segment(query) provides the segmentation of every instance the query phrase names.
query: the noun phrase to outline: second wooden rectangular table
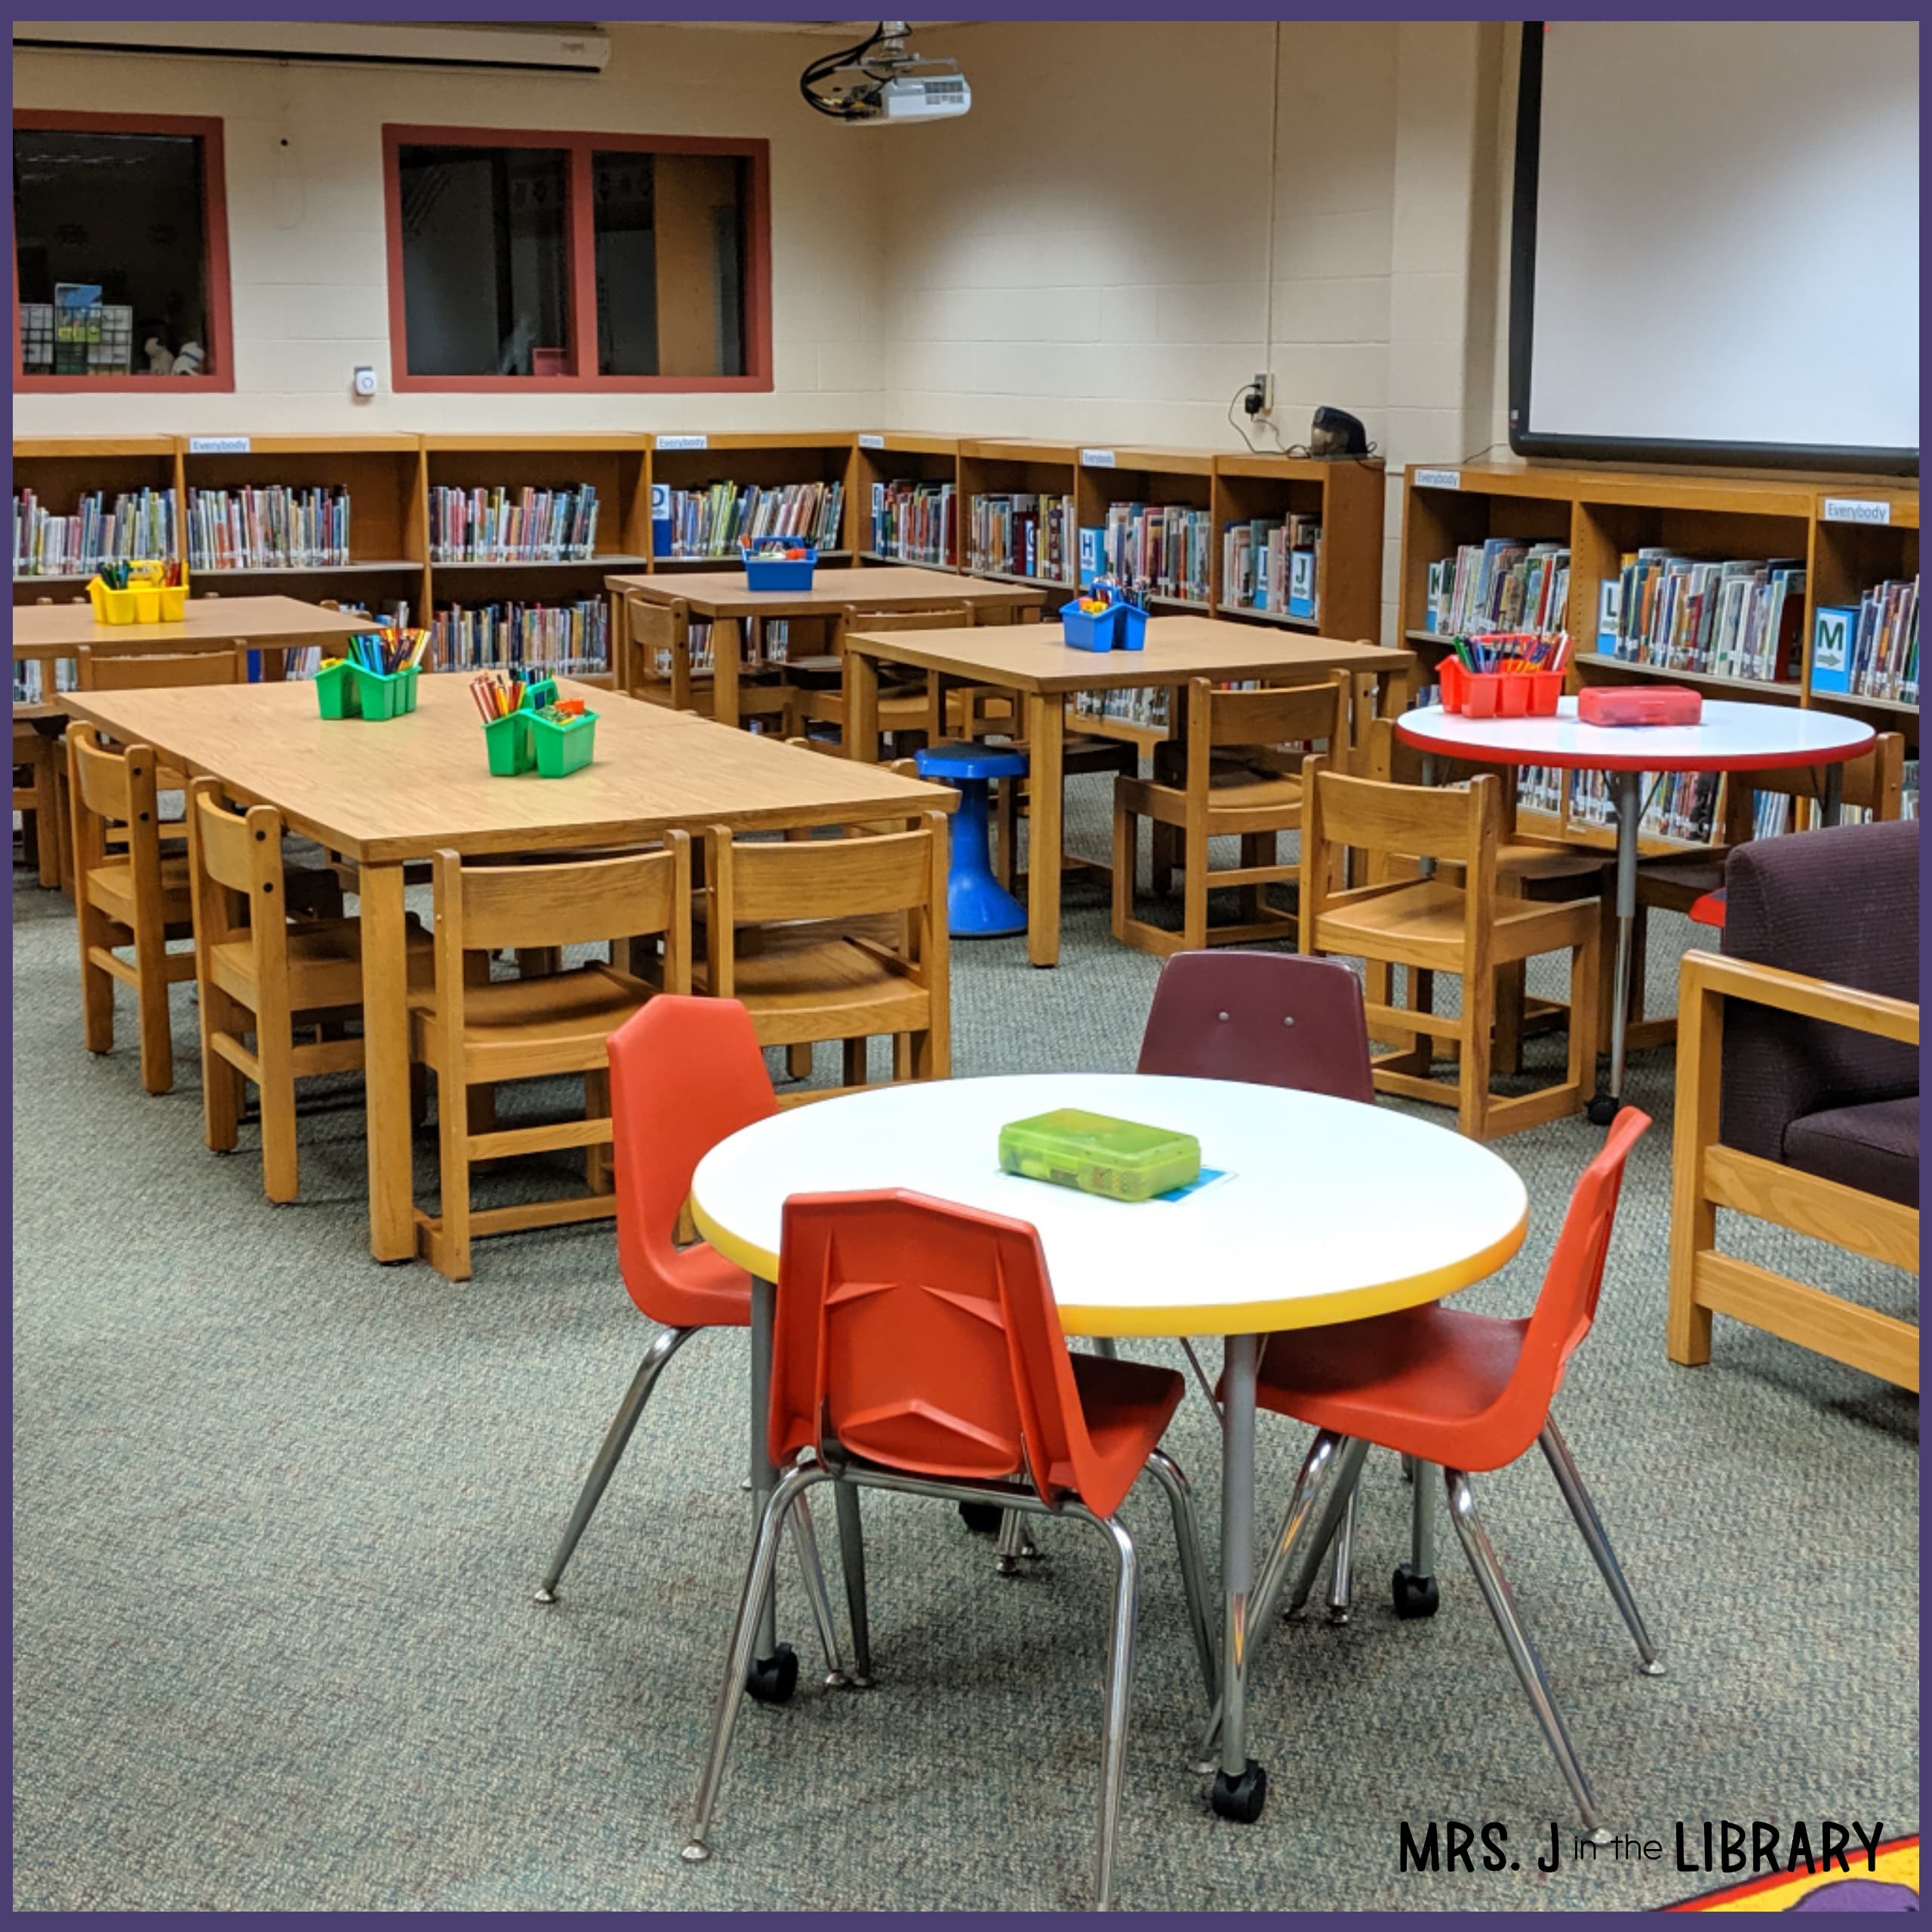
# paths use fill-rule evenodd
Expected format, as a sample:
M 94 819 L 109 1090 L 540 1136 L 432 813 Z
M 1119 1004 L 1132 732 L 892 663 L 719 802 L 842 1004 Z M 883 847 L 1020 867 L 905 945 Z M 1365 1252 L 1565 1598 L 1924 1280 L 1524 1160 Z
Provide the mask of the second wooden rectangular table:
M 1059 623 L 848 635 L 845 654 L 846 740 L 851 758 L 870 762 L 878 756 L 878 664 L 882 660 L 921 666 L 964 682 L 1006 689 L 1025 698 L 1032 802 L 1028 872 L 1029 958 L 1036 967 L 1057 964 L 1062 852 L 1061 801 L 1066 695 L 1081 690 L 1183 688 L 1191 680 L 1306 681 L 1339 669 L 1377 681 L 1384 687 L 1383 712 L 1395 708 L 1387 688 L 1407 676 L 1414 655 L 1368 643 L 1300 635 L 1204 617 L 1181 616 L 1150 620 L 1142 651 L 1093 653 L 1066 648 Z
M 595 761 L 564 780 L 492 778 L 466 676 L 423 676 L 417 711 L 392 721 L 323 721 L 306 682 L 63 694 L 63 708 L 124 743 L 146 745 L 176 769 L 216 778 L 236 804 L 273 805 L 292 829 L 358 863 L 363 945 L 365 1053 L 372 1252 L 381 1261 L 414 1257 L 403 866 L 447 849 L 466 857 L 644 844 L 675 829 L 777 829 L 875 820 L 954 805 L 952 789 L 770 742 L 697 718 L 566 681 L 561 688 L 598 712 Z
M 17 606 L 12 611 L 14 651 L 17 660 L 73 658 L 84 645 L 100 654 L 154 654 L 223 641 L 277 653 L 337 639 L 374 629 L 371 619 L 285 596 L 196 597 L 189 597 L 182 622 L 109 626 L 95 622 L 91 605 L 84 601 Z
M 768 618 L 834 617 L 848 605 L 878 611 L 931 610 L 965 605 L 975 610 L 1020 611 L 1038 608 L 1054 592 L 1044 588 L 964 576 L 947 571 L 908 566 L 816 569 L 811 589 L 793 591 L 752 590 L 742 568 L 684 574 L 672 571 L 645 575 L 611 575 L 605 581 L 611 597 L 612 664 L 620 688 L 627 688 L 629 641 L 625 610 L 626 596 L 635 594 L 660 603 L 684 602 L 695 617 L 734 626 L 737 633 L 734 650 L 714 649 L 714 717 L 734 727 L 739 722 L 738 688 L 746 624 Z

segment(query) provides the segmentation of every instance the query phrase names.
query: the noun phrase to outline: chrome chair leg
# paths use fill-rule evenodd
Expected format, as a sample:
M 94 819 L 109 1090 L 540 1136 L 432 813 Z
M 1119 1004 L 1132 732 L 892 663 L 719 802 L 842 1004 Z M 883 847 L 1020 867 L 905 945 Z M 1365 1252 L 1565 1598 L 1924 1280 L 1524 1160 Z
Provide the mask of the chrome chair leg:
M 740 1705 L 756 1644 L 761 1607 L 772 1588 L 780 1532 L 793 1503 L 810 1484 L 827 1479 L 827 1472 L 817 1468 L 795 1466 L 782 1474 L 761 1519 L 750 1564 L 734 1621 L 725 1672 L 715 1712 L 711 1746 L 699 1786 L 691 1835 L 681 1851 L 687 1862 L 703 1862 L 711 1855 L 704 1838 L 709 1827 Z
M 1457 1469 L 1444 1469 L 1451 1518 L 1520 1681 L 1576 1802 L 1589 1841 L 1599 1845 L 1611 1843 L 1612 1835 L 1601 1825 L 1589 1780 L 1565 1728 L 1538 1657 L 1520 1617 L 1493 1547 L 1475 1509 L 1467 1475 Z
M 810 1607 L 826 1664 L 826 1685 L 829 1687 L 844 1687 L 849 1683 L 839 1650 L 828 1591 L 808 1500 L 801 1494 L 790 1512 L 790 1522 L 802 1570 Z
M 626 1449 L 659 1374 L 683 1344 L 700 1331 L 696 1327 L 663 1329 L 652 1340 L 598 1451 L 559 1544 L 534 1597 L 537 1602 L 547 1604 L 556 1601 L 556 1587 Z
M 1351 1488 L 1333 1544 L 1333 1558 L 1329 1595 L 1329 1621 L 1337 1625 L 1346 1625 L 1351 1617 L 1353 1580 L 1353 1555 L 1359 1492 L 1359 1480 Z
M 856 1688 L 871 1687 L 874 1681 L 869 1646 L 869 1611 L 859 1487 L 843 1481 L 835 1484 L 834 1494 L 840 1550 L 854 1652 L 854 1666 L 849 1680 Z
M 1096 1910 L 1112 1910 L 1114 1869 L 1128 1738 L 1134 1647 L 1137 1611 L 1137 1558 L 1131 1537 L 1116 1517 L 1103 1520 L 1089 1516 L 1113 1546 L 1116 1580 L 1108 1651 Z
M 1634 1640 L 1640 1657 L 1639 1672 L 1652 1676 L 1663 1675 L 1664 1668 L 1593 1503 L 1582 1481 L 1567 1443 L 1552 1419 L 1548 1419 L 1539 1437 L 1540 1444 L 1567 1506 Z
M 1299 1472 L 1286 1514 L 1251 1599 L 1254 1611 L 1247 1626 L 1251 1663 L 1269 1625 L 1291 1566 L 1300 1554 L 1303 1540 L 1318 1506 L 1346 1492 L 1368 1447 L 1364 1441 L 1338 1437 L 1324 1431 L 1317 1434 Z M 1195 1768 L 1205 1776 L 1219 1768 L 1214 1754 L 1221 1727 L 1223 1700 L 1218 1694 L 1201 1742 Z
M 1306 1542 L 1301 1564 L 1284 1614 L 1293 1618 L 1303 1608 L 1318 1580 L 1322 1564 L 1352 1506 L 1361 1468 L 1369 1445 L 1361 1438 L 1345 1438 L 1341 1444 L 1348 1452 L 1345 1471 L 1329 1484 L 1313 1534 Z M 1338 1451 L 1338 1472 L 1342 1466 Z
M 995 1567 L 998 1574 L 1008 1578 L 1019 1573 L 1020 1559 L 1035 1558 L 1040 1554 L 1027 1527 L 1024 1515 L 1019 1511 L 1008 1509 L 1001 1513 L 996 1549 Z
M 1209 1706 L 1217 1700 L 1219 1675 L 1211 1617 L 1206 1568 L 1190 1484 L 1182 1470 L 1164 1451 L 1157 1450 L 1149 1457 L 1148 1467 L 1167 1494 L 1174 1524 L 1187 1611 Z

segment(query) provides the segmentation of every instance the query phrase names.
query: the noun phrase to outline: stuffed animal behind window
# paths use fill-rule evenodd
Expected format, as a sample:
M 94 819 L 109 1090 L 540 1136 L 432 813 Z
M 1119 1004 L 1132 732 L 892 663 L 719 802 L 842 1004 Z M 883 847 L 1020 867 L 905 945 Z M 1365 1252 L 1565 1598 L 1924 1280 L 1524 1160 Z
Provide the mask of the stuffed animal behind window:
M 174 355 L 163 339 L 158 335 L 149 336 L 143 346 L 149 361 L 149 373 L 165 375 L 173 373 Z
M 175 376 L 198 376 L 205 372 L 206 351 L 198 343 L 191 342 L 184 344 L 173 360 L 171 372 Z

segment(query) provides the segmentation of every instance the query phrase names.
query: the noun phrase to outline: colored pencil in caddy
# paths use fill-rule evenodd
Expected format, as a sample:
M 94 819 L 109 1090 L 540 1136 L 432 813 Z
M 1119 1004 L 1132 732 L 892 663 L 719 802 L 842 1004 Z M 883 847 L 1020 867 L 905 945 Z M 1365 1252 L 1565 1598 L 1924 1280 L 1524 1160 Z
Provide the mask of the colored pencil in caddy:
M 1571 650 L 1567 634 L 1489 632 L 1457 635 L 1451 639 L 1454 655 L 1442 660 L 1439 678 L 1443 710 L 1474 718 L 1555 715 Z
M 564 777 L 592 762 L 597 715 L 588 711 L 581 699 L 559 699 L 555 680 L 546 678 L 527 684 L 501 672 L 488 672 L 471 679 L 471 694 L 483 720 L 489 771 L 495 777 L 518 777 L 532 772 L 547 779 Z
M 314 679 L 321 716 L 327 719 L 361 718 L 383 722 L 415 711 L 421 661 L 430 638 L 428 631 L 389 628 L 354 635 L 347 641 L 345 657 L 324 660 Z

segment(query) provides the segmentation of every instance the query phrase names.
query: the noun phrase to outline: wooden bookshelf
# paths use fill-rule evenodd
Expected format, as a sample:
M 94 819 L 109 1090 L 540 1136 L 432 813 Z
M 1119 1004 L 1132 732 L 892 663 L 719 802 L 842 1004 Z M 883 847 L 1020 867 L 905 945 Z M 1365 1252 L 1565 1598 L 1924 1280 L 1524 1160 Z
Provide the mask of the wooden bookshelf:
M 1567 543 L 1571 557 L 1566 625 L 1574 640 L 1571 685 L 1661 678 L 1743 701 L 1794 703 L 1881 718 L 1916 744 L 1916 706 L 1810 690 L 1809 662 L 1814 614 L 1819 605 L 1857 605 L 1860 592 L 1881 580 L 1915 576 L 1918 570 L 1918 491 L 1897 480 L 1794 473 L 1534 463 L 1515 460 L 1454 466 L 1411 465 L 1406 473 L 1398 623 L 1404 638 L 1423 656 L 1426 676 L 1449 646 L 1426 629 L 1428 567 L 1464 545 L 1503 535 Z M 1807 574 L 1798 679 L 1772 682 L 1635 664 L 1595 655 L 1598 586 L 1617 572 L 1623 555 L 1645 546 L 1665 546 L 1696 556 L 1787 556 L 1805 560 Z M 1882 506 L 1883 524 L 1861 521 L 1874 505 Z
M 1078 458 L 1076 445 L 1022 438 L 961 440 L 958 446 L 959 540 L 961 568 L 969 568 L 972 499 L 982 496 L 1023 493 L 1057 497 L 1075 497 Z M 1066 574 L 1063 578 L 986 569 L 972 572 L 992 580 L 1035 584 L 1050 591 L 1071 592 L 1077 571 L 1078 520 L 1067 534 Z
M 866 432 L 856 436 L 851 538 L 861 563 L 913 565 L 922 568 L 958 568 L 961 562 L 964 506 L 958 492 L 958 438 L 897 432 Z M 884 554 L 872 548 L 872 499 L 875 486 L 897 481 L 953 485 L 955 526 L 948 554 L 942 559 Z
M 844 487 L 837 546 L 819 551 L 820 560 L 831 565 L 850 563 L 856 544 L 854 433 L 848 430 L 706 434 L 698 439 L 668 431 L 651 438 L 648 481 L 681 491 L 699 490 L 722 481 L 766 488 L 797 483 L 840 483 Z M 651 556 L 649 567 L 653 571 L 716 569 L 721 561 L 736 561 L 735 550 L 721 558 Z M 651 552 L 647 491 L 644 541 L 635 546 L 648 555 Z
M 1273 623 L 1326 636 L 1380 641 L 1382 629 L 1381 594 L 1386 471 L 1380 460 L 1351 458 L 1313 459 L 1244 454 L 1217 456 L 1214 466 L 1214 614 L 1239 621 Z M 1319 517 L 1323 532 L 1316 616 L 1304 619 L 1238 608 L 1227 601 L 1229 588 L 1223 580 L 1222 534 L 1231 521 L 1283 518 L 1292 514 Z
M 1153 614 L 1211 614 L 1219 564 L 1220 526 L 1214 515 L 1217 456 L 1208 451 L 1135 446 L 1095 445 L 1079 447 L 1075 491 L 1077 528 L 1103 527 L 1110 506 L 1121 503 L 1180 506 L 1209 514 L 1209 595 L 1199 600 L 1157 595 L 1149 600 Z M 1122 734 L 1137 733 L 1140 728 L 1120 727 Z
M 48 511 L 63 517 L 76 514 L 82 497 L 98 491 L 109 508 L 117 495 L 147 489 L 169 491 L 174 497 L 178 529 L 182 507 L 178 439 L 171 435 L 103 438 L 32 438 L 17 439 L 13 445 L 14 488 L 16 493 L 30 489 Z M 80 593 L 91 572 L 15 577 L 13 602 L 31 605 L 43 596 L 63 601 Z

